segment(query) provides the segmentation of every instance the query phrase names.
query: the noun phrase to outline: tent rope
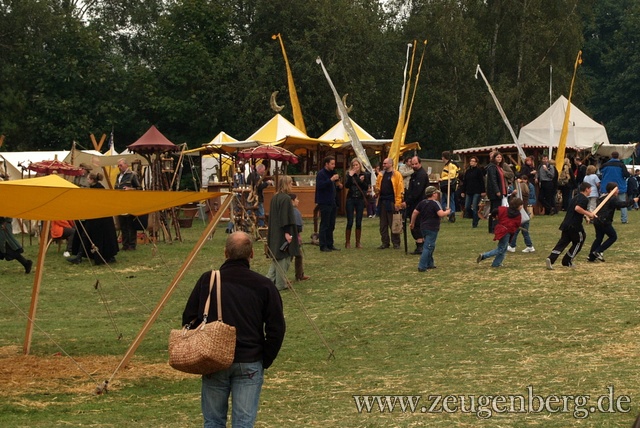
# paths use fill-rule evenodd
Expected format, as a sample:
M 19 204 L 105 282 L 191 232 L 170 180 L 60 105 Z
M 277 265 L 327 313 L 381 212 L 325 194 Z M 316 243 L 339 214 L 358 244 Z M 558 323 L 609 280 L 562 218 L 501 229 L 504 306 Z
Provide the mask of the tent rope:
M 77 367 L 81 371 L 96 384 L 96 394 L 100 394 L 107 391 L 106 387 L 107 381 L 101 383 L 90 373 L 61 346 L 55 339 L 36 322 L 30 318 L 28 314 L 19 307 L 5 292 L 0 289 L 0 294 L 24 316 L 28 320 L 58 348 L 62 354 L 63 354 L 73 362 Z
M 96 282 L 94 286 L 95 289 L 98 293 L 104 305 L 112 325 L 117 335 L 117 340 L 121 340 L 123 336 L 122 332 L 119 329 L 115 320 L 115 318 L 108 304 L 105 293 L 104 293 L 100 284 L 100 280 L 96 278 Z
M 79 240 L 83 248 L 84 253 L 87 254 L 90 252 L 98 256 L 104 265 L 107 266 L 111 273 L 117 281 L 134 299 L 138 303 L 149 312 L 152 310 L 140 297 L 136 295 L 128 285 L 123 281 L 121 277 L 104 258 L 95 244 L 87 232 L 85 227 L 82 221 L 79 221 L 81 227 L 90 245 L 90 250 L 86 247 L 84 238 Z M 94 273 L 94 277 L 99 280 L 95 264 L 91 267 Z M 168 267 L 167 261 L 164 257 L 160 256 L 161 261 L 165 267 Z M 154 241 L 153 244 L 153 252 L 155 256 L 158 248 Z M 96 285 L 95 287 L 98 292 L 104 291 L 103 288 Z M 118 334 L 118 340 L 121 340 L 122 334 Z M 168 322 L 164 321 L 167 326 L 171 326 Z M 111 313 L 107 306 L 107 314 Z M 104 300 L 106 306 L 106 300 L 105 298 Z M 147 233 L 146 229 L 144 229 L 146 234 Z M 114 325 L 115 323 L 115 317 L 114 319 Z
M 313 330 L 317 334 L 320 339 L 322 343 L 329 352 L 327 360 L 335 359 L 335 351 L 331 348 L 318 327 L 306 309 L 300 297 L 294 287 L 292 283 L 287 281 L 288 289 L 293 293 L 294 297 L 308 321 L 311 325 Z M 278 263 L 275 263 L 277 274 L 283 275 L 281 276 L 286 279 L 286 273 Z M 272 260 L 276 260 L 275 256 L 268 245 L 265 246 L 269 254 L 269 256 Z

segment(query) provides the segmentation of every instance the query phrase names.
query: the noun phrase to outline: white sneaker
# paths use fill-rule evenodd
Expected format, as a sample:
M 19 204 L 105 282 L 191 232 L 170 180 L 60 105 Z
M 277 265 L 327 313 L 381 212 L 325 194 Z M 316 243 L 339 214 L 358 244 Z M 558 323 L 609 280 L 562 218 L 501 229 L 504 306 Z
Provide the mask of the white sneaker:
M 524 253 L 530 253 L 535 252 L 535 249 L 532 245 L 531 247 L 527 247 L 523 250 L 521 251 Z
M 70 253 L 67 251 L 66 250 L 63 254 L 63 257 L 67 258 L 70 257 Z
M 552 270 L 554 269 L 553 264 L 550 259 L 551 258 L 546 258 L 545 262 L 548 270 Z
M 507 249 L 507 251 L 511 252 L 515 252 L 516 251 L 516 247 L 514 247 L 508 246 Z

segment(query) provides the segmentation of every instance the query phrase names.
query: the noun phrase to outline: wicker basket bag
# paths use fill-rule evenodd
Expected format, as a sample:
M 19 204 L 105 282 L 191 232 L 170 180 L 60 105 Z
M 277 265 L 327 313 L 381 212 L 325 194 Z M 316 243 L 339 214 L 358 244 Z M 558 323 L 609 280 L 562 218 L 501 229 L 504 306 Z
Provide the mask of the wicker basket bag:
M 236 342 L 236 331 L 235 327 L 225 324 L 222 319 L 220 271 L 212 271 L 209 290 L 209 295 L 205 305 L 203 321 L 196 329 L 189 329 L 188 325 L 181 329 L 175 329 L 170 332 L 169 343 L 169 363 L 174 369 L 191 374 L 208 374 L 229 368 L 233 362 Z M 209 310 L 211 294 L 214 284 L 214 278 L 216 284 L 217 308 L 218 320 L 211 323 L 206 323 Z

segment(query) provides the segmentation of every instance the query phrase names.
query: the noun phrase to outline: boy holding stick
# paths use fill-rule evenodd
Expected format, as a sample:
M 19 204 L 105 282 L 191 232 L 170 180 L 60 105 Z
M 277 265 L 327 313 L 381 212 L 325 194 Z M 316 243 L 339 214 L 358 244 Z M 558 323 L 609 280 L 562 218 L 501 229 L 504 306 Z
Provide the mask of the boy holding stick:
M 574 267 L 573 261 L 581 249 L 586 236 L 582 223 L 584 215 L 593 220 L 595 214 L 587 210 L 588 201 L 588 197 L 591 191 L 591 184 L 584 182 L 579 186 L 579 192 L 569 203 L 564 219 L 559 228 L 562 232 L 559 240 L 546 260 L 546 267 L 550 270 L 554 269 L 553 264 L 564 250 L 570 242 L 572 245 L 562 259 L 562 265 L 566 267 Z
M 610 182 L 606 184 L 607 195 L 602 195 L 598 200 L 598 205 L 594 212 L 600 214 L 593 220 L 596 236 L 592 244 L 588 258 L 589 263 L 597 260 L 603 262 L 605 261 L 603 254 L 617 239 L 617 234 L 612 224 L 614 214 L 616 209 L 620 209 L 627 206 L 627 202 L 617 198 L 619 191 L 616 182 Z M 637 203 L 638 197 L 632 199 Z M 606 241 L 602 242 L 605 236 L 607 236 Z

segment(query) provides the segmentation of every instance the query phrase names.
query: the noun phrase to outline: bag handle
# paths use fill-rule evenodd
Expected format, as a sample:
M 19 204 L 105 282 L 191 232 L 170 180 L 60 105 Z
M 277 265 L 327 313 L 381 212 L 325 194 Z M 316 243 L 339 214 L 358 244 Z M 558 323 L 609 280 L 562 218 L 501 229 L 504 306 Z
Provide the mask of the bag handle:
M 217 305 L 218 321 L 221 322 L 223 321 L 222 316 L 221 294 L 221 282 L 220 271 L 216 269 L 215 273 L 217 286 L 216 293 L 217 301 Z
M 202 325 L 204 326 L 207 322 L 208 314 L 210 306 L 211 293 L 213 289 L 214 285 L 214 280 L 217 285 L 216 289 L 217 305 L 218 321 L 222 322 L 222 317 L 221 294 L 221 283 L 220 274 L 219 270 L 213 270 L 210 277 L 209 292 L 207 300 L 205 304 L 203 319 Z

